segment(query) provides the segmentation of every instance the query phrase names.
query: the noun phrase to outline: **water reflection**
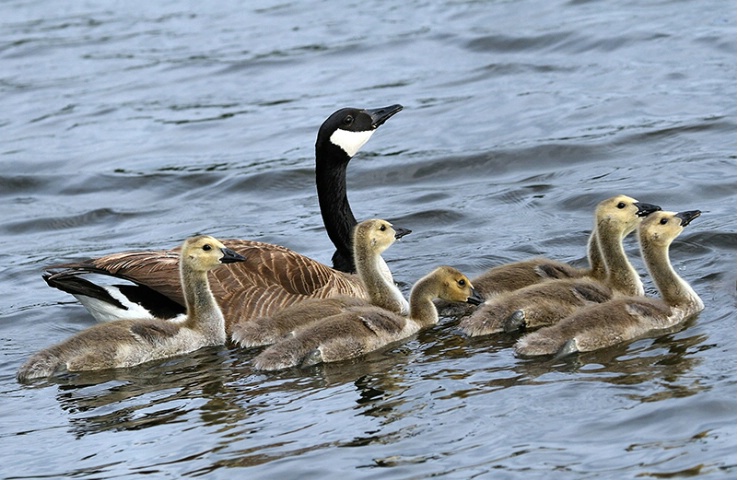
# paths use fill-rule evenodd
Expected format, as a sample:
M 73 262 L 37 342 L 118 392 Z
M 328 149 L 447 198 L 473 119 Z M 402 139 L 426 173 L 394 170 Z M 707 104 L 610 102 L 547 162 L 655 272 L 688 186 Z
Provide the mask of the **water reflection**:
M 557 382 L 566 379 L 550 373 L 564 373 L 569 379 L 608 383 L 616 385 L 633 385 L 648 384 L 647 393 L 640 395 L 631 393 L 630 398 L 644 402 L 694 395 L 707 389 L 697 381 L 684 385 L 684 379 L 701 361 L 697 354 L 707 348 L 708 337 L 704 334 L 682 335 L 697 319 L 693 319 L 678 328 L 679 333 L 672 333 L 616 346 L 611 348 L 560 358 L 520 359 L 513 356 L 511 348 L 517 339 L 515 335 L 503 334 L 469 338 L 459 335 L 454 323 L 450 322 L 432 332 L 421 333 L 422 347 L 421 361 L 430 363 L 443 362 L 443 369 L 428 374 L 425 378 L 439 381 L 448 379 L 466 381 L 468 388 L 455 387 L 450 395 L 456 397 L 487 394 L 491 391 L 523 385 L 539 385 Z
M 229 411 L 220 404 L 229 372 L 217 350 L 206 349 L 190 357 L 183 357 L 130 369 L 79 374 L 53 380 L 60 386 L 56 397 L 62 409 L 70 414 L 71 431 L 78 437 L 109 430 L 138 430 L 160 425 L 186 421 L 190 412 L 195 409 L 201 412 L 203 423 L 209 425 L 223 422 L 233 415 L 233 410 Z M 220 411 L 217 415 L 207 416 L 213 410 Z M 236 419 L 243 418 L 236 414 Z
M 352 415 L 379 419 L 378 430 L 409 415 L 407 402 L 421 409 L 410 391 L 420 375 L 423 381 L 437 382 L 439 393 L 449 381 L 457 382 L 436 398 L 462 398 L 523 385 L 539 385 L 561 381 L 560 373 L 578 381 L 600 382 L 627 386 L 648 385 L 640 394 L 637 389 L 627 394 L 630 399 L 645 402 L 691 396 L 710 388 L 697 382 L 683 381 L 700 361 L 696 353 L 709 348 L 705 334 L 685 335 L 681 332 L 560 359 L 516 359 L 510 351 L 516 336 L 506 334 L 472 338 L 458 335 L 453 319 L 408 341 L 352 361 L 265 374 L 251 371 L 250 361 L 259 351 L 221 348 L 204 349 L 189 357 L 182 357 L 127 370 L 78 374 L 52 380 L 58 387 L 56 398 L 61 408 L 69 414 L 69 422 L 76 437 L 109 430 L 139 430 L 160 425 L 187 421 L 196 412 L 202 426 L 234 429 L 234 434 L 258 427 L 260 413 L 297 408 L 307 398 L 331 389 L 352 386 L 352 393 L 343 391 L 353 399 Z M 387 440 L 383 433 L 342 440 L 342 445 L 357 445 Z M 694 321 L 681 327 L 686 330 Z
M 671 334 L 620 345 L 598 351 L 575 355 L 561 359 L 550 359 L 537 362 L 533 360 L 520 360 L 513 369 L 534 380 L 552 371 L 574 374 L 577 381 L 597 381 L 620 385 L 656 384 L 662 386 L 681 381 L 683 377 L 696 367 L 700 361 L 698 357 L 694 355 L 696 348 L 707 340 L 706 335 L 696 335 L 677 339 Z M 677 392 L 670 394 L 656 389 L 648 395 L 640 398 L 644 402 L 649 398 L 692 395 L 704 390 L 698 385 L 687 387 L 680 385 Z
M 479 404 L 472 398 L 527 386 L 587 382 L 627 387 L 618 394 L 636 402 L 648 403 L 691 396 L 711 388 L 688 374 L 701 362 L 696 354 L 710 347 L 704 334 L 687 335 L 689 324 L 681 332 L 559 360 L 519 360 L 512 355 L 513 334 L 468 339 L 458 334 L 455 319 L 444 319 L 441 324 L 407 341 L 352 361 L 265 374 L 251 370 L 250 361 L 260 350 L 214 348 L 200 350 L 190 357 L 177 358 L 132 369 L 72 376 L 52 382 L 58 387 L 57 402 L 68 415 L 69 429 L 77 439 L 106 431 L 143 431 L 174 424 L 191 425 L 180 430 L 183 445 L 168 456 L 138 468 L 152 472 L 163 471 L 166 465 L 180 463 L 191 468 L 186 475 L 203 475 L 223 469 L 251 467 L 308 456 L 327 449 L 401 444 L 428 428 L 429 417 L 448 423 L 454 416 L 475 415 L 465 406 Z M 423 463 L 435 457 L 405 454 L 375 457 L 368 469 Z M 500 422 L 519 405 L 494 405 L 494 422 Z M 530 453 L 529 449 L 519 447 L 501 455 L 499 461 Z M 218 436 L 199 445 L 198 440 L 214 430 Z

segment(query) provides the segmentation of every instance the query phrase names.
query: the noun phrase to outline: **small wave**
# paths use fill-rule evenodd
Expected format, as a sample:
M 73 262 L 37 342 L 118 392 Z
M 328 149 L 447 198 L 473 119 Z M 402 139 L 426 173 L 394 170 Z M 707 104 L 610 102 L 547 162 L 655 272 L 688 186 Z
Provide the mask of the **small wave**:
M 134 216 L 134 214 L 118 212 L 109 208 L 101 208 L 92 210 L 83 214 L 64 217 L 46 217 L 29 220 L 6 223 L 0 227 L 0 232 L 11 234 L 21 234 L 36 233 L 70 229 L 82 227 L 90 225 L 99 225 L 103 223 L 112 224 L 118 223 L 122 220 Z

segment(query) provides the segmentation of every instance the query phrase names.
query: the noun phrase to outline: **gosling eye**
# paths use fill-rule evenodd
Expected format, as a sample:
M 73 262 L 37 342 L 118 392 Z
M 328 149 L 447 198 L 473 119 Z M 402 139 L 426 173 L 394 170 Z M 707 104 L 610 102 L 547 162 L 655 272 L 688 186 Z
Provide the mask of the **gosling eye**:
M 458 282 L 458 285 L 462 287 L 465 287 L 466 285 L 466 281 L 464 279 L 460 279 Z
M 206 244 L 201 248 L 205 251 L 209 251 L 212 250 L 212 246 L 210 244 Z
M 345 125 L 350 125 L 352 124 L 354 120 L 353 116 L 349 115 L 348 115 L 343 119 L 342 123 Z
M 666 225 L 668 223 L 668 219 L 666 218 L 664 218 L 660 220 L 660 224 L 662 225 Z
M 619 202 L 617 206 L 618 209 L 622 209 L 626 207 L 626 204 L 623 202 Z
M 382 224 L 380 227 L 380 231 L 385 231 L 386 229 L 386 225 Z

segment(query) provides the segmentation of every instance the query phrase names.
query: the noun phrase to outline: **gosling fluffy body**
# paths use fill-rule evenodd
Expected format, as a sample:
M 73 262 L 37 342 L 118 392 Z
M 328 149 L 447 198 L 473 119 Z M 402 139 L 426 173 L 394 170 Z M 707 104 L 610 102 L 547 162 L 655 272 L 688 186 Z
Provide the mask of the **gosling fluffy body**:
M 615 295 L 644 295 L 643 285 L 637 272 L 627 259 L 623 244 L 624 238 L 636 229 L 643 217 L 661 209 L 657 206 L 640 202 L 622 194 L 599 202 L 595 211 L 595 223 L 593 232 L 600 250 L 599 256 L 607 267 L 604 271 L 593 269 L 584 277 L 572 279 L 553 279 L 501 294 L 491 298 L 460 323 L 461 331 L 470 336 L 486 335 L 505 331 L 511 333 L 523 328 L 530 329 L 550 325 L 587 305 L 608 301 Z
M 305 366 L 325 362 L 333 362 L 354 358 L 406 338 L 438 321 L 438 314 L 432 299 L 439 298 L 450 301 L 480 303 L 481 299 L 476 293 L 469 279 L 457 270 L 443 265 L 416 282 L 411 291 L 409 318 L 378 307 L 368 307 L 357 309 L 327 318 L 295 331 L 293 337 L 280 341 L 265 350 L 254 359 L 254 368 L 258 370 L 275 370 L 298 366 Z
M 93 326 L 58 344 L 34 354 L 18 371 L 17 378 L 21 383 L 36 378 L 46 378 L 61 373 L 129 367 L 150 361 L 187 353 L 203 347 L 224 344 L 226 339 L 225 320 L 209 288 L 207 272 L 222 264 L 243 261 L 244 257 L 229 249 L 213 237 L 197 236 L 186 240 L 181 248 L 180 276 L 187 309 L 187 317 L 181 322 L 150 319 L 114 321 Z
M 684 212 L 656 212 L 643 221 L 638 230 L 641 252 L 648 270 L 661 295 L 660 299 L 640 297 L 621 297 L 599 305 L 594 305 L 583 309 L 557 323 L 526 335 L 519 339 L 515 346 L 515 353 L 520 356 L 559 355 L 596 350 L 649 335 L 667 332 L 678 326 L 686 319 L 702 311 L 705 305 L 690 285 L 675 272 L 669 258 L 669 247 L 673 241 L 693 219 L 701 214 L 697 210 Z

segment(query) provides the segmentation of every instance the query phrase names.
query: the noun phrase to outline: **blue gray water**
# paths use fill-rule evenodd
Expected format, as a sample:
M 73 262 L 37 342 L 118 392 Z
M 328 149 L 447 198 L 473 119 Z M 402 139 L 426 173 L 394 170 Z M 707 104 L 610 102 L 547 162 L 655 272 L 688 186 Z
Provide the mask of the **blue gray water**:
M 514 1 L 280 2 L 264 1 L 74 2 L 11 0 L 0 3 L 0 196 L 2 203 L 0 222 L 0 475 L 4 478 L 336 478 L 522 478 L 527 479 L 734 478 L 737 471 L 736 220 L 737 179 L 735 2 L 723 1 Z M 452 264 L 472 276 L 491 266 L 539 254 L 581 264 L 596 202 L 619 192 L 674 210 L 700 209 L 705 212 L 674 242 L 672 263 L 704 299 L 707 310 L 677 332 L 562 361 L 515 359 L 510 338 L 463 339 L 452 317 L 400 345 L 350 363 L 264 375 L 250 370 L 253 351 L 217 348 L 111 375 L 85 375 L 76 382 L 18 386 L 14 373 L 28 355 L 93 324 L 92 318 L 69 296 L 46 286 L 39 273 L 49 263 L 131 249 L 171 247 L 196 232 L 279 243 L 327 263 L 332 252 L 315 200 L 313 146 L 318 126 L 331 112 L 342 106 L 377 107 L 397 103 L 406 108 L 379 130 L 349 166 L 349 197 L 358 218 L 381 217 L 414 231 L 384 255 L 403 289 L 438 264 Z M 626 249 L 644 275 L 634 237 Z M 647 294 L 657 293 L 645 275 Z

